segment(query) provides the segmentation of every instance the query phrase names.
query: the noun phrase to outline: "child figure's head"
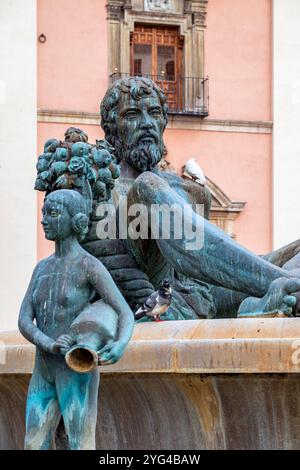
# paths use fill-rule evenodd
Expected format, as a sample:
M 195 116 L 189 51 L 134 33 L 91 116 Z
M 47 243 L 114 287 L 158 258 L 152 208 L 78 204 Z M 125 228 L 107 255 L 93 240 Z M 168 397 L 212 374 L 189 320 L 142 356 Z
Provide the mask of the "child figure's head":
M 42 223 L 46 238 L 53 241 L 63 240 L 75 234 L 79 241 L 82 240 L 88 231 L 88 227 L 89 221 L 87 203 L 81 194 L 73 190 L 58 190 L 51 193 L 46 197 L 42 211 L 43 215 Z

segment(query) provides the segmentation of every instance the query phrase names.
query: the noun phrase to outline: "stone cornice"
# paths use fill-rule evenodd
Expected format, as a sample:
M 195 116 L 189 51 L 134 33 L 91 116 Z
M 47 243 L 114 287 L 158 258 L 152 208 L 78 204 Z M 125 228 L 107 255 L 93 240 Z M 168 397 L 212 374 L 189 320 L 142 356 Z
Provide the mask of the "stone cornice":
M 44 109 L 40 109 L 37 113 L 37 118 L 38 122 L 46 122 L 83 124 L 92 125 L 100 125 L 100 117 L 99 113 L 83 112 L 62 110 L 58 110 L 50 109 L 52 110 Z
M 169 119 L 168 128 L 173 129 L 202 130 L 208 131 L 257 133 L 268 134 L 272 133 L 272 129 L 273 125 L 272 121 L 259 121 L 237 120 L 229 120 L 202 118 L 198 116 L 188 115 L 174 115 L 170 114 Z M 38 122 L 47 122 L 73 124 L 99 125 L 100 121 L 99 113 L 80 112 L 76 111 L 53 110 L 39 109 L 37 115 Z
M 233 132 L 256 133 L 272 133 L 272 129 L 273 125 L 272 121 L 239 120 L 230 120 L 203 118 L 191 115 L 171 115 L 169 117 L 168 127 L 175 129 L 188 129 L 201 130 L 225 132 Z

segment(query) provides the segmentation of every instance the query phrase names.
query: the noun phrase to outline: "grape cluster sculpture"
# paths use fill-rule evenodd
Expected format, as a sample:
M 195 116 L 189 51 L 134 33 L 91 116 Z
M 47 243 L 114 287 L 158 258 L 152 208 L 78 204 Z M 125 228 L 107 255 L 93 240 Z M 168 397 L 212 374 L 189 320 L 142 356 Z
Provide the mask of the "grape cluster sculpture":
M 47 140 L 44 146 L 44 153 L 40 155 L 36 166 L 37 170 L 37 177 L 35 183 L 35 190 L 44 191 L 48 194 L 53 191 L 59 189 L 73 189 L 81 192 L 84 196 L 88 196 L 95 201 L 100 202 L 109 200 L 111 195 L 111 191 L 114 187 L 115 181 L 120 175 L 120 169 L 117 163 L 117 159 L 114 155 L 114 148 L 105 140 L 97 140 L 95 145 L 88 143 L 88 137 L 86 133 L 80 129 L 72 127 L 65 132 L 65 140 L 63 141 L 54 138 Z

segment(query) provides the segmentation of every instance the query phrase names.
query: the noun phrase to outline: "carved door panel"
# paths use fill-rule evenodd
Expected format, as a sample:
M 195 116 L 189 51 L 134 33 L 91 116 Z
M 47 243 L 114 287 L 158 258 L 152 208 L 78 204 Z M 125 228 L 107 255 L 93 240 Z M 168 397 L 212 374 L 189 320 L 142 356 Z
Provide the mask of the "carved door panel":
M 131 74 L 137 76 L 145 76 L 151 78 L 163 89 L 167 96 L 169 109 L 174 110 L 180 108 L 181 94 L 181 85 L 180 81 L 182 61 L 182 49 L 183 41 L 180 36 L 177 28 L 159 26 L 139 25 L 135 25 L 134 31 L 131 35 Z

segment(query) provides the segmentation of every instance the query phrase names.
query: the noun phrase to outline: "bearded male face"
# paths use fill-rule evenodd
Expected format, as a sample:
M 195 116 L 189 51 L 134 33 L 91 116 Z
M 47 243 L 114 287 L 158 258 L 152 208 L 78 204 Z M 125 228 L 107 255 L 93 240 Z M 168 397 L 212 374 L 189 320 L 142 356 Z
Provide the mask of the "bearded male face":
M 116 137 L 114 145 L 118 156 L 120 160 L 124 160 L 131 166 L 141 172 L 152 170 L 159 162 L 163 156 L 164 146 L 162 135 L 165 127 L 165 120 L 163 114 L 162 107 L 157 95 L 153 91 L 152 95 L 144 95 L 138 100 L 133 99 L 129 93 L 123 93 L 122 97 L 117 106 L 117 113 L 119 117 L 116 123 Z

